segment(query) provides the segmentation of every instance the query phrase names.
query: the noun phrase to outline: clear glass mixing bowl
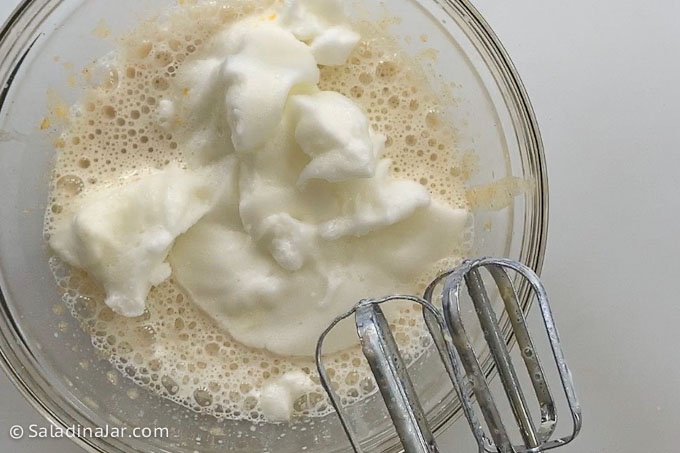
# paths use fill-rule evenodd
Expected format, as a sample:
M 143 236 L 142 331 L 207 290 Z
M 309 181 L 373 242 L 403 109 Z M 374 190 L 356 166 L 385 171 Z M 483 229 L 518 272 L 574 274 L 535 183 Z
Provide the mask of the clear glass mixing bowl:
M 93 451 L 122 452 L 147 452 L 222 451 L 331 452 L 348 451 L 349 447 L 334 415 L 316 421 L 287 425 L 259 425 L 252 431 L 249 423 L 221 421 L 200 415 L 140 389 L 117 373 L 105 358 L 97 355 L 88 338 L 69 314 L 59 309 L 60 297 L 47 263 L 49 253 L 42 239 L 42 225 L 54 148 L 38 132 L 49 88 L 54 88 L 69 101 L 76 101 L 78 90 L 69 88 L 67 74 L 55 60 L 72 62 L 76 68 L 110 51 L 112 43 L 92 37 L 92 31 L 103 17 L 114 32 L 127 29 L 141 17 L 149 16 L 175 0 L 26 0 L 16 9 L 0 33 L 0 260 L 0 363 L 26 398 L 54 424 L 66 427 L 128 426 L 169 427 L 169 437 L 151 439 L 75 438 L 80 445 Z M 467 0 L 389 0 L 389 11 L 402 19 L 391 30 L 402 38 L 403 47 L 413 54 L 432 48 L 438 53 L 431 72 L 452 83 L 457 105 L 448 113 L 458 129 L 459 150 L 473 149 L 480 158 L 480 171 L 470 183 L 483 184 L 513 175 L 531 182 L 530 189 L 503 210 L 477 210 L 474 256 L 491 255 L 518 258 L 539 272 L 542 264 L 547 228 L 547 183 L 541 139 L 527 95 L 511 62 L 489 26 Z M 426 355 L 414 367 L 416 383 L 432 426 L 439 432 L 459 416 L 458 406 L 446 377 L 430 365 L 434 358 Z M 372 398 L 351 410 L 368 451 L 400 451 L 398 440 Z M 379 17 L 384 13 L 378 0 L 359 1 L 361 13 Z M 490 375 L 494 371 L 486 353 L 483 364 Z

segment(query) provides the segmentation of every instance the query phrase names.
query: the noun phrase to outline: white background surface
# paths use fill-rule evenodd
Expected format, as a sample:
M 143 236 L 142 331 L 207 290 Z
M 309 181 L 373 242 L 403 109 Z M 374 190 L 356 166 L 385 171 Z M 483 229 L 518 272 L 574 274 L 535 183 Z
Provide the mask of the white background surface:
M 680 110 L 680 3 L 670 0 L 647 2 L 627 0 L 570 1 L 522 0 L 474 0 L 504 43 L 524 79 L 541 125 L 549 169 L 551 202 L 549 243 L 543 278 L 548 289 L 584 409 L 583 435 L 559 452 L 641 452 L 672 453 L 680 451 L 674 444 L 680 424 L 680 298 L 677 290 L 680 250 Z M 0 452 L 31 453 L 47 448 L 52 453 L 69 453 L 77 450 L 68 440 L 11 442 L 8 435 L 10 425 L 36 423 L 43 427 L 47 423 L 27 404 L 0 371 Z M 475 451 L 453 433 L 446 433 L 440 443 L 442 451 Z M 3 21 L 17 0 L 0 0 L 0 17 Z

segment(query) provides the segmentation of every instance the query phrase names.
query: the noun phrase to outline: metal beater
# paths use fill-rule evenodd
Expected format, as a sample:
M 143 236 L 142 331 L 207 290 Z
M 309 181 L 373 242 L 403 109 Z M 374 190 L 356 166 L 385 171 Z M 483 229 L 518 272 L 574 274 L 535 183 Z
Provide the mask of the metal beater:
M 572 376 L 565 360 L 545 289 L 536 274 L 524 264 L 508 259 L 484 258 L 465 261 L 459 266 L 437 277 L 427 288 L 423 297 L 400 295 L 359 301 L 351 310 L 335 319 L 319 338 L 316 350 L 316 362 L 322 385 L 328 395 L 355 452 L 362 453 L 359 439 L 352 429 L 324 366 L 322 354 L 323 342 L 331 330 L 341 321 L 354 315 L 361 346 L 406 453 L 435 453 L 439 451 L 381 305 L 399 300 L 421 305 L 425 322 L 455 390 L 480 452 L 497 453 L 536 453 L 566 445 L 576 437 L 581 427 L 581 409 L 574 389 Z M 536 296 L 573 423 L 572 433 L 564 437 L 553 439 L 557 423 L 556 407 L 519 302 L 518 292 L 508 274 L 507 269 L 514 271 L 525 280 Z M 460 290 L 464 281 L 514 416 L 523 440 L 523 445 L 513 446 L 463 322 L 460 307 Z M 528 405 L 480 272 L 483 267 L 489 272 L 499 291 L 540 408 L 541 418 L 538 427 L 531 416 Z M 432 301 L 435 288 L 443 282 L 442 309 L 437 308 Z M 482 427 L 473 404 L 474 396 L 487 428 Z

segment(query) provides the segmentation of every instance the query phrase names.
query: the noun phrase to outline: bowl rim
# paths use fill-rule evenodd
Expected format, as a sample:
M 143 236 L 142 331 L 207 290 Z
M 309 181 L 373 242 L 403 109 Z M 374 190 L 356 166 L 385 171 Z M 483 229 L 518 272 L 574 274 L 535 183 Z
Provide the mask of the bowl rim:
M 531 234 L 523 236 L 520 253 L 525 264 L 540 275 L 544 261 L 548 230 L 548 211 L 549 207 L 548 178 L 543 144 L 536 116 L 518 71 L 500 40 L 489 24 L 469 0 L 436 0 L 449 16 L 458 15 L 464 20 L 470 34 L 482 49 L 478 49 L 497 82 L 506 102 L 515 107 L 513 121 L 518 140 L 523 142 L 522 165 L 526 173 L 535 175 L 533 194 L 537 202 L 534 211 L 526 210 L 524 219 L 525 229 Z M 0 323 L 0 367 L 26 400 L 49 422 L 56 426 L 66 428 L 79 424 L 86 425 L 85 420 L 76 420 L 75 414 L 82 415 L 77 411 L 67 411 L 65 407 L 74 407 L 71 403 L 56 392 L 47 392 L 53 387 L 45 378 L 36 359 L 31 353 L 19 327 L 13 319 L 2 289 L 5 285 L 4 277 L 0 273 L 0 316 L 8 321 L 7 325 Z M 5 104 L 14 78 L 34 43 L 39 39 L 39 34 L 32 42 L 20 41 L 21 36 L 32 35 L 28 30 L 38 28 L 64 0 L 41 2 L 37 0 L 21 0 L 0 29 L 0 73 L 7 74 L 0 90 L 0 111 Z M 115 439 L 74 436 L 69 438 L 85 450 L 98 452 L 125 451 L 124 446 Z M 437 435 L 446 429 L 460 417 L 460 411 L 452 411 L 432 426 Z M 530 297 L 523 297 L 523 311 L 528 311 L 532 304 Z M 486 376 L 491 379 L 496 375 L 496 368 L 492 366 Z M 514 344 L 514 338 L 511 333 L 506 339 L 509 345 Z

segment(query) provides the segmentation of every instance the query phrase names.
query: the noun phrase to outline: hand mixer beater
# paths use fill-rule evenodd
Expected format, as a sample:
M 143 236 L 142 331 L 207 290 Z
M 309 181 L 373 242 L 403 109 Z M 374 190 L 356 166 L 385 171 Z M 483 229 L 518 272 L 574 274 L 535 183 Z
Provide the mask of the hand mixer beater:
M 406 453 L 434 453 L 439 451 L 406 367 L 381 306 L 389 302 L 408 301 L 421 306 L 425 322 L 459 400 L 480 452 L 497 453 L 536 453 L 566 445 L 576 437 L 581 427 L 581 409 L 574 389 L 572 376 L 565 360 L 545 289 L 536 274 L 524 264 L 508 259 L 484 258 L 464 262 L 453 270 L 443 273 L 430 284 L 422 297 L 410 295 L 396 295 L 383 298 L 361 300 L 351 310 L 337 318 L 320 337 L 316 350 L 316 362 L 322 385 L 327 393 L 355 452 L 362 453 L 362 448 L 324 366 L 322 352 L 324 340 L 338 323 L 354 315 L 361 346 Z M 518 288 L 524 286 L 535 294 L 574 427 L 570 435 L 553 439 L 557 423 L 557 412 L 554 398 L 549 388 L 543 367 L 537 355 L 519 300 L 519 292 L 506 270 L 513 270 L 520 278 Z M 469 295 L 523 441 L 522 445 L 513 445 L 472 344 L 461 313 L 461 288 L 464 283 Z M 481 274 L 480 269 L 486 269 L 497 287 L 518 346 L 540 409 L 540 424 L 534 421 Z M 440 309 L 433 304 L 435 289 L 443 284 Z M 473 403 L 474 396 L 487 428 L 482 427 Z

